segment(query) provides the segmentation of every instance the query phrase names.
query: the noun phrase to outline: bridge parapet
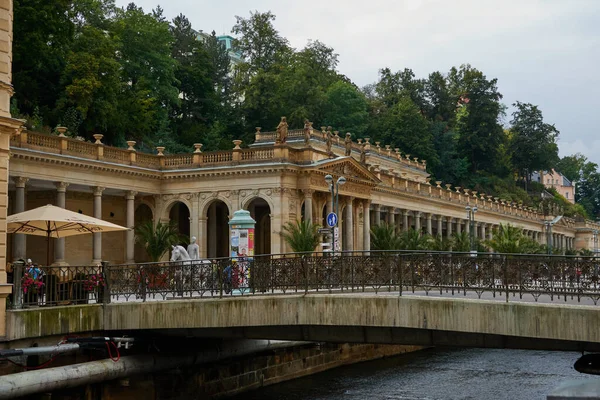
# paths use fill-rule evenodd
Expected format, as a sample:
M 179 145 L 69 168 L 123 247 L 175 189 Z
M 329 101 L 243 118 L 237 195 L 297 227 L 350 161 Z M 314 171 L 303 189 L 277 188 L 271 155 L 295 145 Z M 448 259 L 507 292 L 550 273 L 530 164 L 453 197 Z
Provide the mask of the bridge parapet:
M 131 264 L 97 267 L 86 266 L 40 267 L 38 271 L 29 271 L 15 282 L 16 292 L 23 292 L 22 303 L 17 295 L 12 308 L 120 302 L 141 302 L 185 298 L 218 298 L 244 296 L 324 293 L 338 295 L 367 292 L 403 294 L 414 293 L 435 296 L 454 296 L 499 299 L 506 301 L 555 301 L 597 305 L 600 297 L 599 267 L 597 258 L 591 257 L 499 254 L 482 254 L 431 252 L 372 252 L 365 254 L 359 252 L 339 253 L 335 256 L 318 253 L 256 256 L 252 258 L 222 258 L 198 261 Z

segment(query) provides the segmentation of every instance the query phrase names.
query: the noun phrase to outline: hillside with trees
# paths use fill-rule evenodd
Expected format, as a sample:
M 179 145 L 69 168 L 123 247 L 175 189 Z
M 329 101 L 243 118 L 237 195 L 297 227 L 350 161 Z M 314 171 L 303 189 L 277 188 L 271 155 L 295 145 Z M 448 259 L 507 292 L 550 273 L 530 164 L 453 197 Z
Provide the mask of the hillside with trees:
M 162 9 L 144 10 L 133 3 L 124 8 L 116 7 L 113 0 L 64 0 L 49 2 L 42 0 L 14 0 L 13 116 L 27 120 L 28 129 L 53 134 L 55 126 L 66 126 L 71 135 L 89 139 L 96 133 L 103 134 L 106 144 L 125 147 L 125 140 L 136 140 L 143 150 L 150 151 L 157 145 L 166 146 L 168 152 L 189 152 L 193 143 L 202 142 L 206 150 L 229 149 L 232 139 L 243 139 L 245 144 L 251 143 L 255 126 L 273 131 L 284 114 L 291 127 L 301 127 L 307 118 L 317 126 L 331 126 L 343 133 L 351 132 L 354 139 L 368 137 L 426 161 L 432 178 L 535 207 L 548 208 L 539 197 L 544 188 L 529 179 L 533 171 L 555 168 L 577 184 L 576 198 L 579 205 L 573 206 L 558 195 L 547 201 L 562 206 L 566 215 L 600 218 L 600 178 L 598 166 L 579 154 L 559 159 L 557 142 L 559 131 L 553 124 L 545 121 L 541 109 L 525 100 L 514 103 L 509 116 L 496 79 L 468 64 L 418 77 L 409 67 L 396 71 L 382 65 L 377 82 L 361 88 L 338 71 L 338 55 L 334 49 L 317 40 L 308 42 L 303 48 L 295 49 L 275 28 L 276 16 L 269 12 L 250 12 L 248 16 L 238 16 L 230 32 L 237 38 L 236 49 L 243 56 L 244 62 L 233 65 L 225 48 L 214 33 L 199 41 L 196 27 L 182 14 L 170 21 L 165 18 Z

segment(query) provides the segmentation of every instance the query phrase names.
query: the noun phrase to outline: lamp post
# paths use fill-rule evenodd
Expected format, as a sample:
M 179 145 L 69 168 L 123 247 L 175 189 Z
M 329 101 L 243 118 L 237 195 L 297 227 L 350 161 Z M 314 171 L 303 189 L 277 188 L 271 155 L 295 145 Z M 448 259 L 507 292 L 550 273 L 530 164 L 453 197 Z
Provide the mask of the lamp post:
M 546 228 L 546 236 L 547 254 L 552 256 L 553 248 L 552 227 L 553 223 L 552 225 L 550 221 L 545 221 L 544 224 Z
M 475 214 L 478 210 L 477 206 L 469 207 L 471 206 L 466 206 L 465 209 L 467 213 L 467 218 L 469 222 L 470 232 L 470 250 L 471 254 L 476 254 L 477 251 L 475 245 Z
M 331 236 L 331 249 L 332 255 L 335 251 L 335 230 L 339 224 L 339 187 L 346 183 L 346 178 L 342 176 L 338 178 L 334 186 L 332 175 L 325 175 L 325 180 L 329 186 L 330 191 L 332 196 L 333 205 L 333 209 L 335 212 L 337 218 L 335 224 L 332 228 L 333 228 L 333 232 Z

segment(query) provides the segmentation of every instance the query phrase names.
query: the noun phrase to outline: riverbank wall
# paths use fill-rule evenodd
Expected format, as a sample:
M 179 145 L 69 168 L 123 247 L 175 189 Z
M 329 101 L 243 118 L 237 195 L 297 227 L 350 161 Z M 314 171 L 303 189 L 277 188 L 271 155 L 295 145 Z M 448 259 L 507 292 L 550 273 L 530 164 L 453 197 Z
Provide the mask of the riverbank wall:
M 314 374 L 341 366 L 398 355 L 424 349 L 420 346 L 355 344 L 322 344 L 316 343 L 265 352 L 243 357 L 226 360 L 216 363 L 137 376 L 132 376 L 126 379 L 105 382 L 34 397 L 31 399 L 84 400 L 123 400 L 128 399 L 163 400 L 222 399 L 262 387 Z

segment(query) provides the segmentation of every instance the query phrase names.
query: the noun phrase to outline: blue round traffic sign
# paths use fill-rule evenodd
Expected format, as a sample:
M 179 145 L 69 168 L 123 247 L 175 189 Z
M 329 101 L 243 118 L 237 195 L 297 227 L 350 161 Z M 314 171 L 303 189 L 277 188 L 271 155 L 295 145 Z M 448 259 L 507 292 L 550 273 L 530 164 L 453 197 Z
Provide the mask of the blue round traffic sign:
M 337 214 L 333 212 L 332 212 L 328 214 L 326 218 L 327 225 L 330 227 L 334 227 L 337 225 L 338 219 Z

